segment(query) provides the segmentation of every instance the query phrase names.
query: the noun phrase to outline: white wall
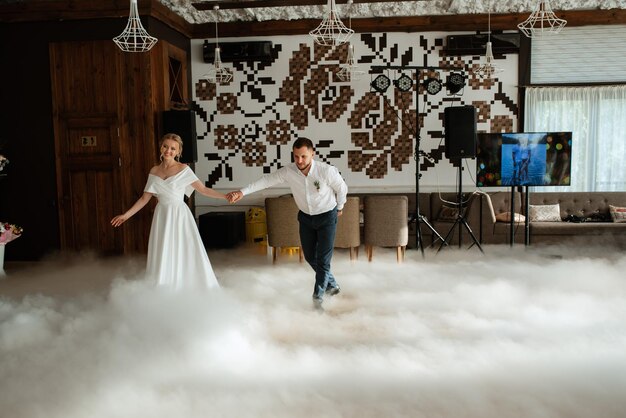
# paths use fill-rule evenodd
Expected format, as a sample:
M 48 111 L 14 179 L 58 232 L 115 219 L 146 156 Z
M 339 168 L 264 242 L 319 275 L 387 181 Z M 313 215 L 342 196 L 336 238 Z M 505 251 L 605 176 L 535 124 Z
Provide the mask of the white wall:
M 271 65 L 241 64 L 234 70 L 234 79 L 229 85 L 209 85 L 201 79 L 211 66 L 202 60 L 202 40 L 192 40 L 192 55 L 193 101 L 202 110 L 197 113 L 198 161 L 194 169 L 199 178 L 218 190 L 227 191 L 240 188 L 260 177 L 263 173 L 290 162 L 291 143 L 298 136 L 307 136 L 315 142 L 330 141 L 330 147 L 317 148 L 318 157 L 338 167 L 352 192 L 415 192 L 415 166 L 412 137 L 406 134 L 415 128 L 415 93 L 401 94 L 392 85 L 385 94 L 376 93 L 372 96 L 370 69 L 371 65 L 461 67 L 470 76 L 461 96 L 450 96 L 445 88 L 438 95 L 419 95 L 419 112 L 425 115 L 425 124 L 421 131 L 421 150 L 433 154 L 432 164 L 425 160 L 419 191 L 454 191 L 457 187 L 457 171 L 442 154 L 444 143 L 443 110 L 450 105 L 475 105 L 479 113 L 477 131 L 484 132 L 509 130 L 515 132 L 517 128 L 517 54 L 510 54 L 495 61 L 504 71 L 496 76 L 495 82 L 484 82 L 470 71 L 484 62 L 484 56 L 447 57 L 441 54 L 445 38 L 449 33 L 425 33 L 357 34 L 352 39 L 358 66 L 365 74 L 360 81 L 341 82 L 333 76 L 345 59 L 345 49 L 334 52 L 316 47 L 309 35 L 264 37 L 280 50 Z M 276 120 L 285 120 L 290 139 L 279 144 L 268 134 L 268 124 Z M 464 161 L 463 190 L 473 190 L 475 166 L 473 159 Z M 288 189 L 278 188 L 247 197 L 244 203 L 248 205 L 262 204 L 264 196 L 288 193 Z M 222 203 L 197 195 L 196 202 L 199 214 L 214 209 Z M 227 147 L 217 132 L 225 127 L 234 132 Z M 389 124 L 398 130 L 390 135 L 373 134 Z M 297 124 L 292 114 L 306 114 L 306 123 Z M 397 71 L 387 71 L 387 75 L 394 81 L 401 73 Z M 256 39 L 222 39 L 221 43 L 248 40 L 261 40 Z M 354 162 L 363 160 L 364 170 L 354 166 Z M 440 77 L 445 80 L 450 71 L 440 71 Z M 230 102 L 237 105 L 224 108 L 223 103 Z M 358 142 L 359 134 L 366 138 L 365 142 Z M 320 92 L 309 94 L 321 84 Z M 416 71 L 404 71 L 412 78 Z M 290 103 L 285 97 L 298 97 Z M 224 64 L 233 69 L 232 62 Z

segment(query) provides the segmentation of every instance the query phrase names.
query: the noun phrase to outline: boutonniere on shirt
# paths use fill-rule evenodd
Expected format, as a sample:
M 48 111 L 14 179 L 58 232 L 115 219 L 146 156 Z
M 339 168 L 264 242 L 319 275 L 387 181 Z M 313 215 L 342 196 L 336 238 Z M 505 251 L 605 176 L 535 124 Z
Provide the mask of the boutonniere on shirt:
M 314 185 L 316 188 L 319 193 L 320 187 L 320 183 L 317 179 L 315 182 L 314 180 Z

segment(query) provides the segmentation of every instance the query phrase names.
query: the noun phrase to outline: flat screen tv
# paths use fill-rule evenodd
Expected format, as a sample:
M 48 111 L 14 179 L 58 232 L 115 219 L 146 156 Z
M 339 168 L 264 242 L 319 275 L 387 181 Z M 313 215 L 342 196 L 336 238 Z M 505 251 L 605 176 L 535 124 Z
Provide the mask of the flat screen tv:
M 569 186 L 571 179 L 571 158 L 572 132 L 534 132 L 532 133 L 478 133 L 477 138 L 477 171 L 476 182 L 478 187 L 529 186 Z

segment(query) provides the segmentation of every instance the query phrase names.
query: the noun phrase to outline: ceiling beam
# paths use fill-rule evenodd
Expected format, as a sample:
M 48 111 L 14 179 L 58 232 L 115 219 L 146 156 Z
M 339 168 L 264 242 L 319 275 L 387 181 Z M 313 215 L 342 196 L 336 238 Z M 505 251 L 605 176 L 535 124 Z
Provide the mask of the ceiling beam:
M 34 0 L 0 4 L 0 22 L 16 23 L 21 22 L 56 21 L 83 20 L 109 18 L 128 18 L 131 3 L 127 0 L 83 0 L 79 1 L 73 0 Z M 138 0 L 138 10 L 140 17 L 149 16 L 159 20 L 187 37 L 192 38 L 193 25 L 174 12 L 158 0 Z
M 220 10 L 233 9 L 260 8 L 265 7 L 282 7 L 307 6 L 326 5 L 329 0 L 221 0 L 223 1 L 213 0 L 214 1 L 198 2 L 192 3 L 193 7 L 200 11 L 209 10 L 213 10 L 214 6 L 218 6 Z M 398 0 L 356 0 L 353 4 L 362 3 L 377 3 L 398 2 Z M 335 0 L 335 4 L 344 4 L 348 3 L 348 0 Z M 426 0 L 415 0 L 418 1 L 428 1 Z
M 419 32 L 442 31 L 448 32 L 467 31 L 481 31 L 486 32 L 488 23 L 488 14 L 475 14 L 473 15 L 447 15 L 425 16 L 362 18 L 358 19 L 352 18 L 350 27 L 358 33 L 405 32 Z M 319 24 L 320 18 L 287 21 L 235 22 L 227 22 L 219 23 L 219 37 L 263 37 L 281 35 L 296 35 L 307 34 Z M 567 27 L 591 25 L 603 25 L 626 24 L 626 9 L 611 9 L 609 10 L 582 10 L 558 12 L 559 17 L 568 20 Z M 524 21 L 528 17 L 528 13 L 518 13 L 516 14 L 491 14 L 491 29 L 496 31 L 517 30 L 517 24 Z M 215 23 L 193 24 L 193 39 L 213 38 L 215 34 Z
M 127 18 L 129 10 L 129 0 L 34 0 L 5 3 L 0 3 L 0 22 L 21 22 L 116 18 Z M 473 15 L 447 15 L 362 18 L 352 18 L 351 27 L 358 33 L 450 31 L 486 31 L 488 14 L 475 14 Z M 279 35 L 293 35 L 306 34 L 319 25 L 320 18 L 286 21 L 264 21 L 226 22 L 219 24 L 220 37 L 263 37 Z M 191 24 L 173 12 L 158 0 L 138 0 L 138 7 L 140 16 L 150 16 L 161 21 L 189 38 L 201 39 L 214 37 L 215 23 Z M 559 17 L 568 20 L 567 27 L 590 25 L 603 25 L 626 24 L 626 9 L 610 9 L 608 10 L 587 10 L 555 11 Z M 491 30 L 517 30 L 517 25 L 528 17 L 527 13 L 515 14 L 491 14 Z M 291 5 L 296 1 L 306 1 L 310 3 L 317 0 L 260 0 L 253 2 L 273 1 Z

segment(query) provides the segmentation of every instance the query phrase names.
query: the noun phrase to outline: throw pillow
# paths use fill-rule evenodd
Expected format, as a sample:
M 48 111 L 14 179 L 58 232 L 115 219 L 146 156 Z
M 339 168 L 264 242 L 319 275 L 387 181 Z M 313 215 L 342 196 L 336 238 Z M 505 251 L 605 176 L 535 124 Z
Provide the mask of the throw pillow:
M 626 207 L 618 207 L 610 205 L 609 206 L 610 213 L 613 221 L 613 222 L 622 223 L 626 222 Z
M 496 216 L 496 221 L 499 222 L 504 222 L 509 223 L 511 220 L 511 216 L 510 212 L 504 212 L 497 215 Z M 521 214 L 515 212 L 513 218 L 515 223 L 521 223 L 525 222 L 525 216 Z
M 447 221 L 454 221 L 457 219 L 458 215 L 458 209 L 454 207 L 442 206 L 439 213 L 438 218 L 438 220 Z
M 553 205 L 530 205 L 529 210 L 529 220 L 532 222 L 561 222 L 560 211 L 560 204 L 555 204 Z

